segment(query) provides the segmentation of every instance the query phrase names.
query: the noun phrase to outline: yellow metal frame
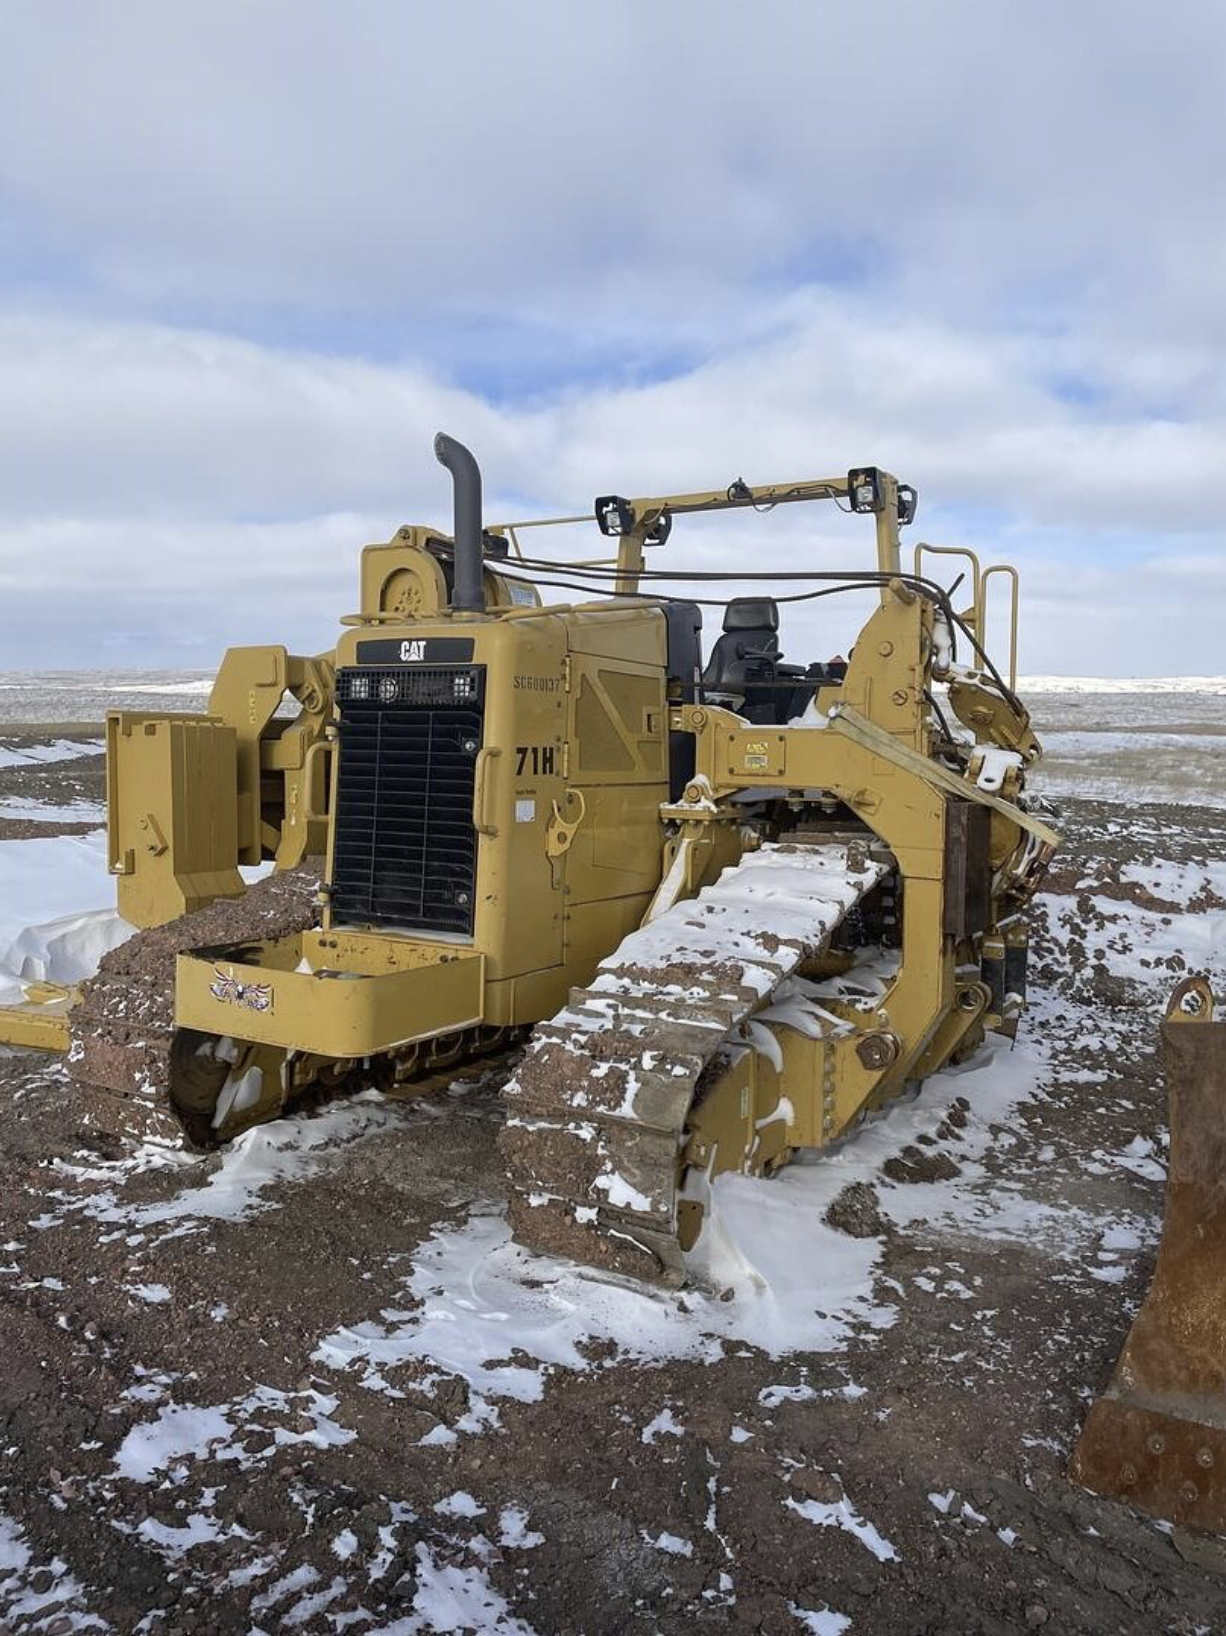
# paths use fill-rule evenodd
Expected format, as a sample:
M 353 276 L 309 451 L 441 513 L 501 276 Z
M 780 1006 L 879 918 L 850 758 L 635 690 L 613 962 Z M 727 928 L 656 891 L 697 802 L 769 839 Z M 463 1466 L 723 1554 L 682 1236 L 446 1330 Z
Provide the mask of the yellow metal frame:
M 0 1007 L 0 1042 L 8 1046 L 57 1053 L 67 1051 L 70 1041 L 69 1013 L 80 996 L 76 986 L 33 982 L 24 986 L 24 1001 Z
M 989 566 L 984 572 L 981 579 L 977 622 L 979 639 L 987 647 L 988 591 L 989 582 L 995 576 L 1004 576 L 1010 583 L 1009 672 L 1009 686 L 1015 691 L 1017 682 L 1018 640 L 1020 596 L 1020 578 L 1017 568 L 1010 564 L 999 563 Z
M 479 1025 L 484 1017 L 485 956 L 465 951 L 424 961 L 420 946 L 406 941 L 309 933 L 257 944 L 246 959 L 229 958 L 225 950 L 176 958 L 175 1021 L 179 1027 L 333 1059 L 359 1059 L 390 1051 L 405 1044 Z
M 850 493 L 847 475 L 752 487 L 741 484 L 734 493 L 724 489 L 629 499 L 635 522 L 629 531 L 619 536 L 617 557 L 557 563 L 559 567 L 617 566 L 619 573 L 614 586 L 618 594 L 637 594 L 647 548 L 654 543 L 647 539 L 663 519 L 679 515 L 747 509 L 771 509 L 780 505 L 821 500 L 846 500 Z M 879 572 L 896 575 L 900 570 L 900 544 L 897 479 L 879 468 L 880 503 L 874 515 Z M 491 532 L 507 534 L 518 557 L 524 556 L 517 536 L 522 529 L 592 523 L 591 513 L 580 516 L 541 518 L 493 525 Z

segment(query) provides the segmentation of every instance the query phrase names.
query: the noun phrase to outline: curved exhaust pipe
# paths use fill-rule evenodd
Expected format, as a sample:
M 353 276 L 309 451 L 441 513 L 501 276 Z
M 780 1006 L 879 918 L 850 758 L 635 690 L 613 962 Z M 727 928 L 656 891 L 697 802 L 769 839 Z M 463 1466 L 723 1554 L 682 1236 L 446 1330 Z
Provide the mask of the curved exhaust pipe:
M 484 612 L 486 608 L 483 565 L 482 483 L 480 469 L 474 456 L 466 446 L 441 431 L 434 439 L 434 452 L 437 459 L 451 473 L 454 493 L 454 574 L 451 601 L 451 610 L 459 612 Z

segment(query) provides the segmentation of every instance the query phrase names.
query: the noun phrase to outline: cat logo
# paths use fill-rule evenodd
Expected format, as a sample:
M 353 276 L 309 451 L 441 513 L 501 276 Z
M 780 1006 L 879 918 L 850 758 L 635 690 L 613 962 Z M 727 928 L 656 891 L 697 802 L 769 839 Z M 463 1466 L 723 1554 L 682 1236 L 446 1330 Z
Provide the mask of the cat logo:
M 415 662 L 422 661 L 425 657 L 425 641 L 420 639 L 402 641 L 400 645 L 400 658 L 402 662 Z

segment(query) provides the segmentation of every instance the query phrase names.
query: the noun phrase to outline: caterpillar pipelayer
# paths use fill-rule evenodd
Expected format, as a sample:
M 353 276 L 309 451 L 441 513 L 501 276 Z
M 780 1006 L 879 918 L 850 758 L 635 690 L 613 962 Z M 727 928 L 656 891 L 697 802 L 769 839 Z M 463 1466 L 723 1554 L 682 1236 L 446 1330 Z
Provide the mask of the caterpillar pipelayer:
M 292 661 L 282 650 L 237 650 L 211 711 L 196 719 L 117 716 L 109 724 L 113 863 L 123 907 L 146 929 L 113 953 L 67 1014 L 76 1079 L 111 1096 L 128 1116 L 203 1146 L 224 1140 L 302 1096 L 349 1084 L 427 1085 L 442 1068 L 512 1044 L 525 1044 L 507 1089 L 501 1138 L 517 1238 L 531 1246 L 669 1284 L 700 1235 L 709 1181 L 723 1171 L 771 1173 L 801 1148 L 822 1148 L 872 1110 L 970 1049 L 988 1029 L 1014 1031 L 1024 1005 L 1025 907 L 1058 840 L 1023 791 L 1026 770 L 1040 754 L 1023 705 L 983 652 L 987 579 L 1012 574 L 1013 631 L 1016 637 L 1016 575 L 971 561 L 973 606 L 957 614 L 917 551 L 913 571 L 903 570 L 899 528 L 913 518 L 913 490 L 875 467 L 802 483 L 630 500 L 606 495 L 594 519 L 617 555 L 584 565 L 534 559 L 523 552 L 520 523 L 486 531 L 472 454 L 442 434 L 434 447 L 455 485 L 453 538 L 414 527 L 362 556 L 362 612 L 347 619 L 334 656 Z M 876 568 L 773 576 L 802 583 L 792 600 L 867 589 L 876 604 L 847 662 L 783 662 L 778 639 L 778 602 L 768 595 L 726 601 L 722 631 L 703 664 L 698 602 L 651 594 L 651 581 L 716 579 L 708 574 L 657 574 L 645 565 L 688 514 L 831 501 L 875 526 Z M 244 893 L 237 864 L 275 855 L 293 865 Z M 303 708 L 289 723 L 273 713 L 287 686 Z M 542 605 L 538 585 L 581 593 L 569 604 Z

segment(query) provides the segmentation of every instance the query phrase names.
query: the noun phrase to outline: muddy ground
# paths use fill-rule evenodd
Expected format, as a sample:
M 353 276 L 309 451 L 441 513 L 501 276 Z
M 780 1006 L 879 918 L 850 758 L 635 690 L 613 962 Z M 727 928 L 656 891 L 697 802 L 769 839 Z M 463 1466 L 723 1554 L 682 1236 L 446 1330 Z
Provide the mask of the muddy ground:
M 872 1311 L 856 1306 L 832 1348 L 775 1356 L 749 1338 L 713 1343 L 707 1354 L 637 1361 L 609 1340 L 587 1342 L 582 1362 L 538 1364 L 539 1398 L 477 1396 L 457 1357 L 413 1358 L 379 1346 L 423 1318 L 422 1254 L 502 1211 L 497 1070 L 421 1104 L 364 1101 L 284 1124 L 240 1158 L 195 1160 L 140 1149 L 81 1119 L 62 1069 L 27 1053 L 0 1057 L 0 1520 L 0 1630 L 202 1632 L 495 1630 L 509 1632 L 1161 1632 L 1226 1631 L 1226 1543 L 1185 1534 L 1068 1486 L 1064 1467 L 1090 1398 L 1103 1386 L 1150 1273 L 1163 1192 L 1164 1105 L 1155 1024 L 1187 944 L 1195 966 L 1225 908 L 1211 866 L 1226 855 L 1226 812 L 1067 804 L 1068 846 L 1041 906 L 1034 1009 L 1027 1026 L 1035 1082 L 996 1126 L 987 1107 L 934 1080 L 902 1122 L 874 1127 L 874 1166 L 835 1214 L 872 1252 Z M 33 772 L 44 800 L 98 799 L 96 764 Z M 520 1269 L 545 1295 L 564 1288 L 549 1261 Z M 1166 861 L 1162 879 L 1121 881 L 1121 866 Z M 687 1321 L 701 1330 L 705 1296 L 656 1298 L 690 1303 Z M 354 1336 L 361 1368 L 323 1341 Z M 0 774 L 0 798 L 26 774 Z M 797 1261 L 815 1252 L 798 1230 Z M 494 1322 L 486 1362 L 500 1357 Z

